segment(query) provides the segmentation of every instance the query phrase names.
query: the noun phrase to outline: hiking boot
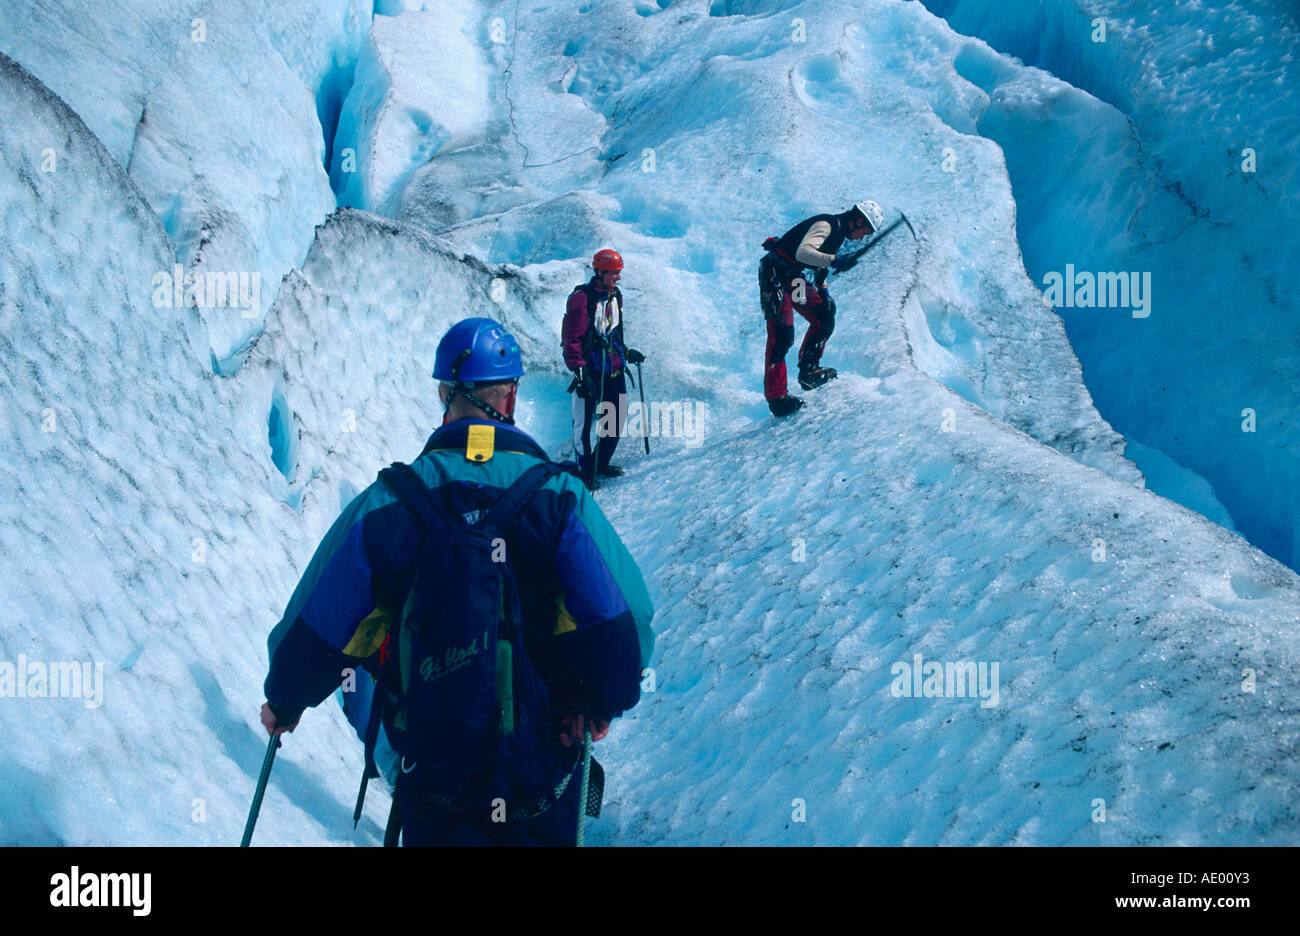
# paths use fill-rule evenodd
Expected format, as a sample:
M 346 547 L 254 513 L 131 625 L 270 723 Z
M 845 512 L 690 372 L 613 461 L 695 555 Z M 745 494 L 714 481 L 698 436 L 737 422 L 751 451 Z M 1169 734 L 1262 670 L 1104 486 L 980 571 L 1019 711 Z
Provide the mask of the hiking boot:
M 783 417 L 791 414 L 804 405 L 804 401 L 798 397 L 788 395 L 769 401 L 769 408 L 773 416 L 779 417 Z
M 597 473 L 599 477 L 611 478 L 624 476 L 625 472 L 623 468 L 611 465 L 607 465 L 603 467 L 598 467 Z
M 824 384 L 837 376 L 837 372 L 831 368 L 819 368 L 799 371 L 798 381 L 801 387 L 806 390 L 811 390 Z

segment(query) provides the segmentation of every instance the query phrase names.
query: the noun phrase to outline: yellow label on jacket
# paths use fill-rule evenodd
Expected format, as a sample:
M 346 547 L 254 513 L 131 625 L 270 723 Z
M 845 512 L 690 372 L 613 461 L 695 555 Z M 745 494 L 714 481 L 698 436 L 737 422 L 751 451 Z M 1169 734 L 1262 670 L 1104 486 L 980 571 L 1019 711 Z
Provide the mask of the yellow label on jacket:
M 468 427 L 466 451 L 466 457 L 469 461 L 480 463 L 488 461 L 493 457 L 495 445 L 495 427 L 487 425 L 476 424 Z

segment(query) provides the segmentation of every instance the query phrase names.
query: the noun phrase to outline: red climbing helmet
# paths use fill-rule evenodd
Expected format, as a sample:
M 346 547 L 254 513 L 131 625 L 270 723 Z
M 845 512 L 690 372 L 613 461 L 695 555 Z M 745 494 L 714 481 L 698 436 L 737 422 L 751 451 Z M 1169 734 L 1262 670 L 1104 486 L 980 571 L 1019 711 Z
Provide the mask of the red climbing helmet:
M 623 270 L 623 259 L 619 253 L 611 249 L 602 249 L 595 254 L 592 265 L 595 270 L 602 271 L 619 271 Z

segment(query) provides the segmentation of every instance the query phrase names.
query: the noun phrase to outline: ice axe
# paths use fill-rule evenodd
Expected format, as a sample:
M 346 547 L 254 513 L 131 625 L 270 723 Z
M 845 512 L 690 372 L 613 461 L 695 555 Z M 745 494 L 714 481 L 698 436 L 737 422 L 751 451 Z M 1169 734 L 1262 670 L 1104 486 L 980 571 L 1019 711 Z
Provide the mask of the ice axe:
M 905 224 L 916 240 L 917 236 L 915 230 L 911 223 L 904 213 L 900 211 L 899 217 L 880 231 L 864 246 L 852 254 L 848 254 L 841 258 L 837 257 L 830 265 L 837 273 L 842 273 L 854 267 L 866 252 L 876 245 L 889 233 L 901 224 Z

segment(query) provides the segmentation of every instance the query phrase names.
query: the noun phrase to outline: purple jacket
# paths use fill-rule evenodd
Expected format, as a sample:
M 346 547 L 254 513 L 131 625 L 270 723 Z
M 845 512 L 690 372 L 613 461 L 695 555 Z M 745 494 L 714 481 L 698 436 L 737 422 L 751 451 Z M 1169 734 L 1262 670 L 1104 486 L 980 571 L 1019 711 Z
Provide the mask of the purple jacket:
M 562 330 L 562 348 L 565 364 L 571 371 L 584 366 L 597 373 L 602 368 L 602 352 L 607 348 L 603 363 L 607 374 L 621 370 L 625 363 L 622 314 L 623 300 L 617 286 L 610 292 L 602 287 L 594 276 L 591 282 L 575 288 L 568 300 Z

